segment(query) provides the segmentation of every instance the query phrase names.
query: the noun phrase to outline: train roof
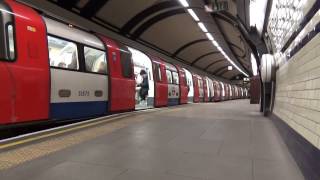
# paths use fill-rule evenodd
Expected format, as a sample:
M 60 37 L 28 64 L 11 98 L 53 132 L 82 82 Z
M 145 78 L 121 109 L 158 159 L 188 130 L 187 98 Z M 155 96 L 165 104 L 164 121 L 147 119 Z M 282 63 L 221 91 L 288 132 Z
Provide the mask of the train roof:
M 105 47 L 102 41 L 98 38 L 96 36 L 84 31 L 77 28 L 73 28 L 69 26 L 68 25 L 57 21 L 46 17 L 43 17 L 44 20 L 46 24 L 48 33 L 57 36 L 74 41 L 80 43 L 90 46 L 100 49 L 105 49 Z

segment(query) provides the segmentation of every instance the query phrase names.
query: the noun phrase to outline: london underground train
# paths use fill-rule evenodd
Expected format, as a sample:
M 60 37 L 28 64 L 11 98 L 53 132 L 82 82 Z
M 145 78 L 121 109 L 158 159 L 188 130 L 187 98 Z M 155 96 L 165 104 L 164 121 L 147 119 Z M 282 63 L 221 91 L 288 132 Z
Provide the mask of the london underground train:
M 169 63 L 162 59 L 145 53 L 139 50 L 116 41 L 101 34 L 91 33 L 70 25 L 60 20 L 41 15 L 34 9 L 18 2 L 12 0 L 0 1 L 0 80 L 1 84 L 0 93 L 0 125 L 18 124 L 27 122 L 52 121 L 75 119 L 85 119 L 102 116 L 112 113 L 131 111 L 159 107 L 171 106 L 195 102 L 207 102 L 227 100 L 225 96 L 227 84 L 195 73 L 178 65 Z

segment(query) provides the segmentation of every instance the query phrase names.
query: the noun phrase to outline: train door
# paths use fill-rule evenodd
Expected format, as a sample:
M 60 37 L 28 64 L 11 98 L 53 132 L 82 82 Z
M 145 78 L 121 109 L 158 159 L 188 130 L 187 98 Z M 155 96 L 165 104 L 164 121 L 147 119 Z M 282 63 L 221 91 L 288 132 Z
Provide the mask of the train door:
M 233 99 L 234 94 L 233 85 L 232 87 L 229 83 L 228 87 L 229 89 L 229 98 L 230 100 Z
M 163 61 L 157 58 L 153 57 L 152 58 L 153 63 L 153 67 L 155 86 L 155 103 L 154 101 L 155 107 L 160 107 L 167 106 L 168 100 L 168 85 L 165 67 L 165 65 Z
M 204 98 L 204 102 L 208 102 L 209 100 L 209 93 L 210 93 L 208 89 L 209 87 L 208 82 L 206 77 L 203 77 L 203 84 Z
M 216 81 L 214 81 L 213 85 L 214 83 L 214 101 L 220 101 L 221 99 L 221 91 L 220 84 Z
M 176 67 L 179 73 L 180 87 L 179 86 L 180 90 L 180 104 L 184 104 L 188 103 L 188 92 L 189 90 L 187 82 L 186 72 L 180 67 L 176 65 Z
M 134 73 L 136 84 L 135 103 L 135 109 L 138 110 L 155 107 L 154 106 L 154 86 L 152 60 L 145 54 L 138 50 L 129 47 L 129 51 L 132 53 L 132 57 L 134 65 Z
M 220 83 L 221 91 L 221 99 L 222 101 L 226 100 L 226 93 L 224 83 L 220 82 L 218 83 Z
M 38 120 L 46 120 L 49 116 L 49 73 L 48 54 L 46 38 L 46 32 L 45 25 L 40 16 L 32 9 L 14 1 L 0 1 L 0 80 L 1 84 L 0 93 L 0 124 L 18 123 L 22 122 Z
M 204 102 L 204 82 L 202 78 L 198 75 L 198 82 L 199 96 L 199 100 L 200 102 Z
M 195 103 L 198 103 L 200 101 L 199 92 L 199 80 L 197 75 L 195 74 L 191 75 L 193 76 L 193 83 L 194 91 L 194 95 L 193 99 Z
M 107 89 L 109 94 L 108 109 L 111 112 L 118 112 L 131 111 L 135 109 L 135 82 L 133 72 L 133 66 L 132 55 L 127 46 L 117 43 L 110 39 L 104 36 L 99 36 L 107 48 L 107 56 L 109 76 L 109 85 Z M 127 90 L 122 90 L 125 88 Z
M 207 78 L 207 79 L 209 86 L 208 91 L 209 91 L 208 95 L 209 93 L 209 101 L 212 102 L 214 98 L 214 92 L 215 94 L 214 90 L 215 92 L 213 82 L 211 79 Z
M 180 94 L 179 86 L 180 82 L 179 76 L 176 67 L 171 64 L 167 63 L 165 63 L 166 65 L 166 73 L 168 81 L 168 106 L 178 105 L 179 104 Z
M 194 92 L 193 79 L 191 72 L 184 68 L 182 69 L 184 70 L 186 74 L 186 78 L 188 89 L 188 103 L 193 103 Z

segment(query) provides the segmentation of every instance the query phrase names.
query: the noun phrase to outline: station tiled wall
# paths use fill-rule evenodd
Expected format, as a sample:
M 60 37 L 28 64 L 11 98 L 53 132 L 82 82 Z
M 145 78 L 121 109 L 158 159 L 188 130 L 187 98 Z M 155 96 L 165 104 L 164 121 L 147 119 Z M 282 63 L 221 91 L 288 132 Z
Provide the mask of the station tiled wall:
M 297 53 L 286 62 L 279 65 L 279 68 L 276 73 L 276 94 L 273 112 L 276 115 L 280 118 L 317 148 L 320 149 L 320 35 L 318 34 L 310 41 Z

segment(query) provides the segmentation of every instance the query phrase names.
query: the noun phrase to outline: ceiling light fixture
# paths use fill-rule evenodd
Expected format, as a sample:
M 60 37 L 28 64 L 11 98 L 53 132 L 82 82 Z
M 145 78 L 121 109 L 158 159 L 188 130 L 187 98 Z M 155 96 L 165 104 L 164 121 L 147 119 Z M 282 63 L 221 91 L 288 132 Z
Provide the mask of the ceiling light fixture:
M 205 23 L 200 22 L 199 23 L 200 19 L 192 9 L 187 9 L 188 12 L 197 23 L 200 28 L 206 35 L 209 40 L 212 41 L 213 44 L 221 53 L 231 64 L 233 66 L 240 72 L 246 76 L 247 77 L 249 77 L 248 74 L 247 74 L 238 67 L 228 56 L 223 50 L 218 43 L 214 38 L 211 33 L 208 32 L 208 30 L 204 24 Z M 189 6 L 189 2 L 188 4 L 187 0 L 179 0 L 183 7 L 188 8 Z
M 213 41 L 214 40 L 213 36 L 209 33 L 206 33 L 206 37 L 207 36 L 209 40 Z
M 189 7 L 189 2 L 188 4 L 187 0 L 179 0 L 182 5 L 182 6 L 187 7 Z
M 206 33 L 208 32 L 207 28 L 205 26 L 202 22 L 199 22 L 198 25 L 203 32 Z
M 192 17 L 195 21 L 200 21 L 199 17 L 197 16 L 195 12 L 191 9 L 188 9 L 188 12 Z

